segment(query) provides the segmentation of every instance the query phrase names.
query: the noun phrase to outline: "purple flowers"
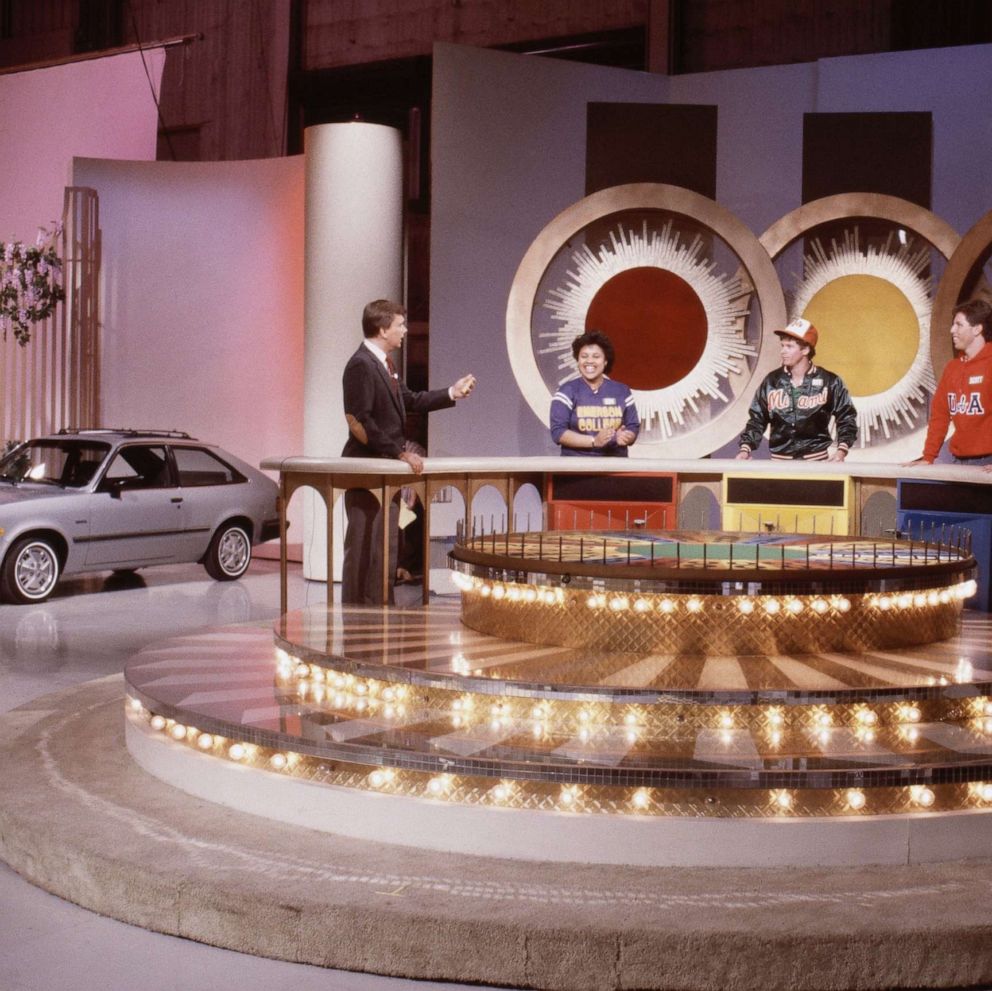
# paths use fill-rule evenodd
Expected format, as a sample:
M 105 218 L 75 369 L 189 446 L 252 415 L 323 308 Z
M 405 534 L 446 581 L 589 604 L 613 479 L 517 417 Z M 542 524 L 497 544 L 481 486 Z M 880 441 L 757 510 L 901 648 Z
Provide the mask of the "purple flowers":
M 58 303 L 65 295 L 60 279 L 63 266 L 55 245 L 62 233 L 61 225 L 55 224 L 50 229 L 40 228 L 35 245 L 27 248 L 19 240 L 0 245 L 0 324 L 5 340 L 10 330 L 23 347 L 30 341 L 31 325 L 50 316 Z

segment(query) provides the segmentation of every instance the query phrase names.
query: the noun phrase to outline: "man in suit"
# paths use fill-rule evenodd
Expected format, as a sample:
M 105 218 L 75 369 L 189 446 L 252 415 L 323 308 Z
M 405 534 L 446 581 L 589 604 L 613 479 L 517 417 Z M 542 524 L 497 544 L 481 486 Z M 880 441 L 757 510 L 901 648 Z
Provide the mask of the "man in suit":
M 456 400 L 469 396 L 476 379 L 469 373 L 447 389 L 413 392 L 398 376 L 391 357 L 402 345 L 407 332 L 405 309 L 397 303 L 380 299 L 369 303 L 364 309 L 362 321 L 364 341 L 346 365 L 343 376 L 344 408 L 349 428 L 349 437 L 342 452 L 343 457 L 392 458 L 404 461 L 418 474 L 424 469 L 421 456 L 405 449 L 405 419 L 408 412 L 424 413 L 453 406 Z M 364 489 L 351 489 L 344 494 L 348 524 L 345 538 L 341 601 L 347 604 L 382 604 L 381 579 L 382 514 L 377 499 Z M 390 507 L 389 570 L 389 598 L 391 603 L 396 564 L 397 533 L 395 507 Z

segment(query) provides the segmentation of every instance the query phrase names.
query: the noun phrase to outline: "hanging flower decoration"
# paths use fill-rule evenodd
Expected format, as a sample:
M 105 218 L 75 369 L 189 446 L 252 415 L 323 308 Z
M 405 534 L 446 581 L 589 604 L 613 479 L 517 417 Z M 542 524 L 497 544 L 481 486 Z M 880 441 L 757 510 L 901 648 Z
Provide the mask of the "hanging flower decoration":
M 56 224 L 49 229 L 40 228 L 34 246 L 26 247 L 19 240 L 0 244 L 0 324 L 5 341 L 10 330 L 21 347 L 30 341 L 31 325 L 50 316 L 58 302 L 66 297 L 61 283 L 62 263 L 57 251 L 56 244 L 62 232 L 62 225 Z

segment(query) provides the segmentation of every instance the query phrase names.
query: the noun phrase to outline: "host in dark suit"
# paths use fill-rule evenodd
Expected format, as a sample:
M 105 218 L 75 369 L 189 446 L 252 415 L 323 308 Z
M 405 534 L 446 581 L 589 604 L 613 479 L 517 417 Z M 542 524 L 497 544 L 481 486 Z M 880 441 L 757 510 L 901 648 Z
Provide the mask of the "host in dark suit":
M 423 469 L 422 458 L 404 449 L 406 412 L 424 413 L 453 406 L 456 400 L 469 396 L 475 384 L 474 375 L 466 375 L 448 389 L 414 392 L 398 377 L 390 356 L 401 347 L 407 331 L 405 309 L 399 304 L 386 300 L 375 300 L 365 307 L 362 320 L 364 341 L 346 365 L 343 376 L 344 409 L 349 428 L 349 437 L 342 452 L 343 457 L 376 458 L 393 458 L 405 461 L 418 475 Z M 344 494 L 348 522 L 344 545 L 341 602 L 349 604 L 382 604 L 381 577 L 382 515 L 377 499 L 364 489 L 351 489 Z M 391 509 L 390 531 L 389 601 L 392 601 L 397 537 Z

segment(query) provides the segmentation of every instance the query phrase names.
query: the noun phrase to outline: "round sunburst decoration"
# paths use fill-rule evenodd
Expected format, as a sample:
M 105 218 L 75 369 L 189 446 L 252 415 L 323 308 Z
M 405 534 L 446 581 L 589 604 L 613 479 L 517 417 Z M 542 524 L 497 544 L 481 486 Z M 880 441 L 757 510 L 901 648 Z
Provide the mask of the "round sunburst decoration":
M 931 263 L 930 247 L 913 248 L 891 237 L 882 245 L 861 248 L 857 228 L 847 231 L 841 243 L 833 241 L 828 249 L 814 239 L 805 260 L 805 274 L 794 294 L 789 315 L 806 317 L 819 328 L 821 336 L 815 361 L 840 374 L 848 386 L 858 412 L 859 446 L 866 447 L 891 440 L 894 435 L 916 428 L 926 421 L 926 401 L 935 389 L 929 335 L 932 301 L 930 280 L 922 274 Z
M 558 329 L 538 333 L 538 353 L 556 356 L 560 384 L 577 377 L 570 349 L 573 339 L 587 330 L 592 309 L 607 285 L 626 273 L 667 273 L 673 277 L 666 287 L 683 286 L 683 294 L 700 309 L 699 351 L 682 356 L 685 372 L 659 388 L 639 388 L 630 383 L 642 424 L 641 438 L 659 440 L 673 437 L 699 420 L 703 405 L 710 399 L 726 403 L 734 397 L 729 376 L 746 376 L 748 356 L 756 356 L 757 348 L 746 340 L 744 327 L 753 288 L 739 277 L 717 271 L 716 263 L 703 256 L 707 244 L 697 233 L 686 244 L 670 219 L 660 230 L 649 230 L 646 220 L 639 233 L 619 225 L 596 251 L 586 245 L 573 253 L 565 284 L 549 291 L 541 305 L 551 312 Z M 660 341 L 652 359 L 663 366 L 667 357 Z M 649 338 L 658 329 L 647 325 L 638 331 Z

